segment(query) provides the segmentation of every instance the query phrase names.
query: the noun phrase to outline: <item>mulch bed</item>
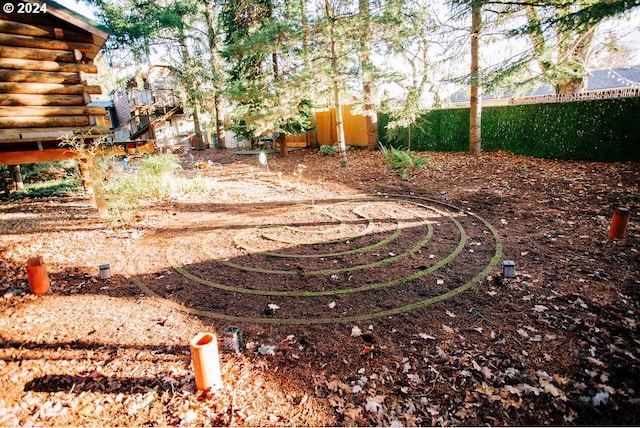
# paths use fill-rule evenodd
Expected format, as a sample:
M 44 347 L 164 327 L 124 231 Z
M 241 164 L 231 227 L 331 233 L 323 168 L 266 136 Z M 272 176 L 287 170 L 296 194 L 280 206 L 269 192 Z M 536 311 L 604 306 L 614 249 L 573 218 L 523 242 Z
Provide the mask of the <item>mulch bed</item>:
M 338 157 L 300 149 L 283 158 L 269 154 L 268 169 L 253 156 L 239 156 L 230 151 L 206 150 L 184 159 L 182 174 L 210 182 L 208 192 L 162 201 L 142 201 L 133 236 L 99 218 L 87 198 L 44 198 L 2 203 L 0 233 L 0 402 L 0 425 L 241 425 L 245 426 L 342 425 L 587 425 L 640 424 L 640 341 L 637 328 L 640 308 L 639 164 L 570 162 L 532 158 L 500 152 L 479 155 L 430 153 L 432 168 L 419 170 L 404 180 L 390 173 L 379 152 L 349 151 L 350 168 L 341 168 Z M 202 330 L 218 334 L 223 388 L 205 393 L 196 389 L 188 341 Z M 51 279 L 51 291 L 43 296 L 31 295 L 25 271 L 27 258 L 43 256 Z M 624 239 L 607 238 L 614 208 L 626 205 L 631 213 Z M 225 352 L 222 339 L 226 327 L 241 327 L 242 353 Z M 500 261 L 515 260 L 516 276 L 505 279 Z M 100 280 L 97 266 L 109 263 L 112 278 Z

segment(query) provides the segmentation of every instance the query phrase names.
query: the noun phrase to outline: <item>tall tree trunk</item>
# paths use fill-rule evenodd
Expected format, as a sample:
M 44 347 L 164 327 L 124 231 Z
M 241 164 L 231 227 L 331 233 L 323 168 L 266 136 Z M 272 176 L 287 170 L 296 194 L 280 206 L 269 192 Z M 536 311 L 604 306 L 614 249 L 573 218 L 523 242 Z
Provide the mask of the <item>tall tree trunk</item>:
M 555 84 L 554 88 L 557 95 L 571 95 L 578 94 L 582 92 L 585 86 L 585 81 L 581 78 L 574 78 L 572 79 L 564 79 Z
M 226 138 L 224 124 L 224 119 L 223 100 L 221 94 L 217 93 L 214 98 L 215 106 L 216 131 L 217 143 L 217 149 L 226 149 Z
M 305 67 L 305 71 L 309 71 L 309 27 L 306 6 L 306 0 L 300 0 L 301 25 L 302 27 L 302 39 L 303 59 L 303 63 Z
M 187 90 L 187 97 L 192 98 L 194 93 L 198 89 L 193 86 L 194 82 L 192 80 L 189 70 L 192 64 L 191 57 L 186 44 L 186 38 L 184 32 L 184 28 L 180 27 L 178 31 L 178 39 L 180 46 L 181 53 L 183 58 L 184 66 L 187 70 L 186 76 L 183 76 L 183 85 L 185 85 Z M 205 146 L 199 119 L 199 101 L 192 99 L 193 105 L 193 115 L 195 138 L 196 138 L 195 145 L 196 150 L 205 150 Z
M 325 0 L 326 17 L 329 21 L 331 64 L 331 69 L 333 80 L 333 90 L 336 119 L 337 143 L 342 167 L 349 167 L 349 164 L 346 152 L 346 148 L 344 127 L 342 111 L 338 63 L 336 45 L 337 41 L 336 34 L 336 18 L 334 17 L 331 9 L 330 0 Z
M 277 140 L 279 147 L 279 152 L 281 157 L 286 157 L 288 153 L 287 146 L 286 134 L 284 132 L 280 132 Z M 275 51 L 273 54 L 272 52 L 273 76 L 275 82 L 281 79 L 278 55 Z M 273 141 L 276 142 L 276 134 L 274 130 L 273 137 Z
M 364 99 L 365 120 L 367 135 L 367 145 L 369 150 L 375 150 L 378 145 L 378 133 L 377 112 L 373 101 L 374 95 L 374 85 L 373 64 L 371 60 L 372 42 L 371 37 L 372 31 L 369 0 L 359 0 L 359 10 L 362 21 L 362 29 L 360 37 L 360 59 L 362 70 L 362 75 Z
M 278 141 L 280 152 L 280 156 L 287 156 L 287 147 L 286 134 L 281 132 L 278 136 Z
M 288 154 L 287 140 L 286 135 L 284 132 L 280 132 L 277 139 L 279 147 L 279 153 L 281 157 L 286 157 Z M 274 138 L 275 140 L 275 135 Z
M 273 75 L 276 81 L 280 79 L 280 72 L 279 65 L 278 56 L 276 52 L 275 51 L 272 55 Z
M 478 156 L 481 152 L 481 129 L 482 103 L 480 91 L 479 52 L 479 45 L 482 23 L 481 11 L 482 7 L 482 3 L 478 1 L 472 1 L 471 48 L 471 67 L 470 71 L 471 81 L 470 108 L 470 153 Z
M 196 140 L 196 150 L 204 150 L 206 147 L 202 133 L 202 130 L 199 117 L 199 106 L 195 104 L 193 112 L 193 117 L 194 129 Z
M 538 65 L 544 75 L 548 70 L 550 65 L 544 58 L 544 52 L 546 48 L 546 44 L 542 30 L 540 18 L 536 9 L 535 6 L 528 5 L 530 6 L 525 6 L 525 9 L 529 26 L 533 29 L 529 36 L 531 40 Z
M 337 77 L 334 77 L 333 86 L 334 96 L 334 100 L 336 116 L 336 120 L 337 142 L 339 154 L 341 159 L 341 163 L 342 167 L 349 167 L 349 164 L 346 152 L 346 148 L 344 126 L 342 111 L 342 107 L 340 97 L 340 92 L 339 83 Z
M 286 134 L 282 131 L 278 132 L 278 136 L 276 139 L 276 132 L 274 128 L 272 139 L 275 148 L 276 140 L 279 146 L 279 153 L 281 157 L 286 157 L 288 153 L 287 147 L 287 143 Z M 273 80 L 277 86 L 277 82 L 281 80 L 281 73 L 278 54 L 275 50 L 271 55 L 273 76 Z M 269 10 L 267 16 L 271 17 L 273 14 L 273 4 L 269 4 Z M 278 45 L 280 45 L 283 41 L 281 36 L 278 36 Z
M 587 64 L 591 53 L 592 43 L 598 27 L 594 26 L 581 35 L 580 33 L 574 41 L 571 37 L 563 34 L 558 37 L 565 37 L 571 40 L 565 40 L 562 44 L 563 50 L 559 59 L 566 63 L 563 67 L 566 71 L 564 78 L 560 79 L 556 86 L 556 92 L 559 94 L 577 94 L 583 92 L 587 85 Z
M 309 57 L 309 35 L 310 31 L 309 27 L 306 4 L 307 0 L 300 0 L 301 25 L 302 27 L 302 51 L 304 68 L 306 72 L 310 72 L 311 69 Z M 317 131 L 315 114 L 311 114 L 311 121 L 312 129 L 306 133 L 308 147 L 314 148 L 318 147 Z
M 207 34 L 212 71 L 216 80 L 216 84 L 219 85 L 222 79 L 221 74 L 221 62 L 220 55 L 218 51 L 217 35 L 216 30 L 218 27 L 217 19 L 218 13 L 214 8 L 214 1 L 205 1 L 205 16 L 207 23 Z M 217 147 L 220 149 L 226 149 L 224 122 L 224 116 L 223 101 L 220 88 L 215 87 L 214 103 L 216 126 L 216 131 Z

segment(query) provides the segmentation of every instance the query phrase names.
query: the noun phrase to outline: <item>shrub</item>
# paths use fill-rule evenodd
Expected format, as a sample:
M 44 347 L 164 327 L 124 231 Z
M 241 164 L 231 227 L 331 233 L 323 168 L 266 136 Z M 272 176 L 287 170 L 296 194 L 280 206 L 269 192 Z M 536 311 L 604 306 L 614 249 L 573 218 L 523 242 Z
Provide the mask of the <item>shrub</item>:
M 163 174 L 172 172 L 180 167 L 177 156 L 170 153 L 165 154 L 157 154 L 145 157 L 140 161 L 139 165 L 140 171 L 149 175 L 157 177 Z
M 393 173 L 398 175 L 403 179 L 407 179 L 408 175 L 416 170 L 430 165 L 432 159 L 424 157 L 410 150 L 401 148 L 388 148 L 381 144 L 380 145 L 380 149 L 386 161 L 390 166 Z
M 61 197 L 81 195 L 83 191 L 82 182 L 80 178 L 76 176 L 68 177 L 63 178 L 46 180 L 29 183 L 25 183 L 24 189 L 18 190 L 4 197 L 9 200 L 20 200 L 26 198 L 51 197 Z
M 143 200 L 164 200 L 170 197 L 172 188 L 166 184 L 171 182 L 170 177 L 175 169 L 180 167 L 175 155 L 169 154 L 146 156 L 136 164 L 138 172 L 124 175 L 104 183 L 104 190 L 109 216 L 114 224 L 124 226 L 126 229 L 139 209 L 139 203 Z
M 217 188 L 216 181 L 200 175 L 188 178 L 179 176 L 175 171 L 181 168 L 176 156 L 171 154 L 155 155 L 145 157 L 135 164 L 138 172 L 124 174 L 105 183 L 105 194 L 107 201 L 109 216 L 113 224 L 127 228 L 131 225 L 133 219 L 139 210 L 140 204 L 146 201 L 181 200 L 191 195 L 202 196 Z
M 24 189 L 16 190 L 2 197 L 6 199 L 18 200 L 29 197 L 45 197 L 60 196 L 60 197 L 77 195 L 82 193 L 82 184 L 79 176 L 77 173 L 77 162 L 73 160 L 32 164 L 25 164 L 20 166 L 20 171 L 24 185 Z M 7 166 L 0 166 L 0 177 L 7 176 L 9 172 Z M 0 193 L 5 189 L 0 184 Z
M 324 155 L 328 155 L 335 154 L 338 152 L 336 147 L 335 146 L 327 145 L 321 145 L 320 148 L 320 153 Z

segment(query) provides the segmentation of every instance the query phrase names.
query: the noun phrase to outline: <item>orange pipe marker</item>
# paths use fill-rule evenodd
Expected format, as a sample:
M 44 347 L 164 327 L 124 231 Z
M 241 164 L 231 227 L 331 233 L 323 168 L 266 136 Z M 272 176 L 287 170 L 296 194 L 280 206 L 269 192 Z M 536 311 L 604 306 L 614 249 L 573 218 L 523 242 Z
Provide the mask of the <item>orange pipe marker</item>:
M 28 259 L 26 269 L 31 293 L 38 295 L 44 295 L 50 291 L 50 281 L 47 270 L 46 265 L 43 260 L 43 257 L 39 256 Z
M 215 334 L 206 332 L 199 332 L 190 342 L 191 355 L 194 368 L 195 381 L 197 390 L 208 391 L 212 389 L 217 389 L 222 387 L 222 383 L 218 351 L 217 338 Z
M 628 209 L 624 208 L 617 208 L 614 212 L 608 235 L 609 239 L 621 239 L 624 237 L 625 231 L 630 214 Z

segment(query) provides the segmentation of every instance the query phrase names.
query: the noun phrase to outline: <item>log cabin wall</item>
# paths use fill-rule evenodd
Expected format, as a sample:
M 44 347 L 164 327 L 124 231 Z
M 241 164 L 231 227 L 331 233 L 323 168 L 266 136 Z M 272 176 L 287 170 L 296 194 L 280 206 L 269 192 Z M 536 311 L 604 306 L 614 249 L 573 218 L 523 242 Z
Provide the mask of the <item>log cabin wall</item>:
M 32 2 L 33 5 L 40 5 L 38 11 L 34 6 L 29 13 L 19 13 L 22 2 L 10 0 L 6 3 L 13 5 L 13 13 L 6 13 L 12 8 L 5 5 L 0 11 L 0 165 L 8 165 L 43 162 L 66 159 L 75 157 L 74 153 L 59 147 L 60 137 L 78 132 L 91 139 L 109 132 L 108 127 L 98 125 L 96 117 L 108 114 L 103 107 L 89 106 L 91 95 L 101 94 L 101 87 L 87 84 L 87 74 L 97 74 L 97 66 L 92 62 L 109 35 L 95 23 L 49 0 Z

